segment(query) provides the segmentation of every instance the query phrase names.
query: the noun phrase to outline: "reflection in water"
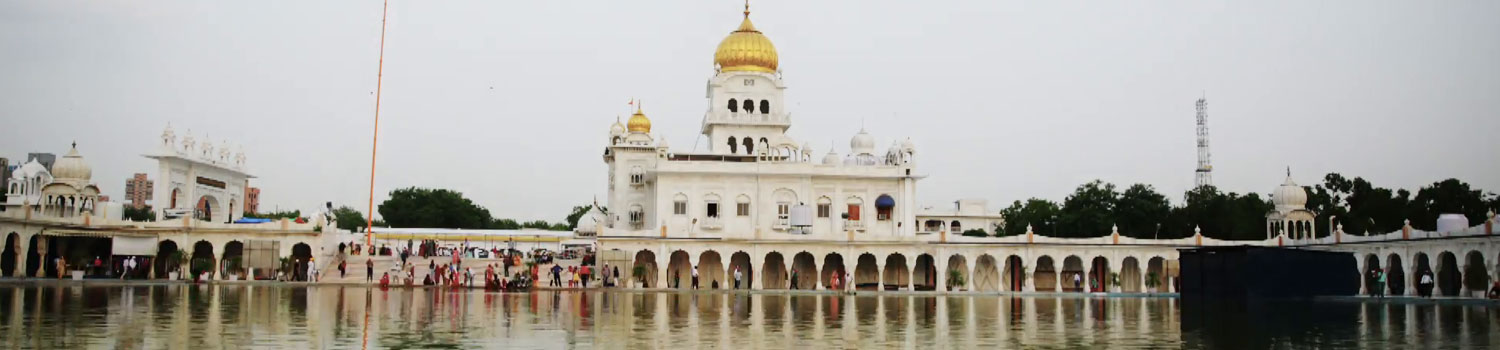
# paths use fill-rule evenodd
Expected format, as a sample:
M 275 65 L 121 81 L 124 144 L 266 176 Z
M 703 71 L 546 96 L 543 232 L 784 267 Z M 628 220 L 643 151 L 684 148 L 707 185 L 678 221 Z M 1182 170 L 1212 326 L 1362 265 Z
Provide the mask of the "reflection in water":
M 558 292 L 510 294 L 424 289 L 379 290 L 359 287 L 215 286 L 174 285 L 166 286 L 0 286 L 0 345 L 9 348 L 233 348 L 237 347 L 354 348 L 424 347 L 429 348 L 721 348 L 754 349 L 809 348 L 1009 347 L 1031 345 L 1066 347 L 1256 348 L 1298 346 L 1342 347 L 1487 347 L 1500 336 L 1500 309 L 1478 305 L 1442 305 L 1414 301 L 1236 302 L 1143 298 L 1027 297 L 885 295 L 881 296 L 765 295 L 705 293 Z

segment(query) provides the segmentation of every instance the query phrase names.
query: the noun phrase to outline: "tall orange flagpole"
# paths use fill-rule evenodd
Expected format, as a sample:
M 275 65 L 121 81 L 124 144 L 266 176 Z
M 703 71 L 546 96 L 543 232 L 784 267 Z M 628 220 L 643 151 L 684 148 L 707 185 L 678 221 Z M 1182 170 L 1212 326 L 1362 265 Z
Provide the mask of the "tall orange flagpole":
M 374 129 L 372 139 L 372 151 L 370 181 L 368 205 L 366 216 L 367 216 L 367 223 L 366 236 L 367 240 L 366 249 L 373 249 L 373 198 L 374 194 L 373 189 L 375 181 L 376 153 L 378 145 L 378 131 L 380 107 L 382 82 L 383 82 L 383 57 L 386 26 L 386 21 L 388 10 L 388 0 L 383 1 L 381 37 L 380 42 L 379 61 L 377 71 L 377 86 L 374 117 Z

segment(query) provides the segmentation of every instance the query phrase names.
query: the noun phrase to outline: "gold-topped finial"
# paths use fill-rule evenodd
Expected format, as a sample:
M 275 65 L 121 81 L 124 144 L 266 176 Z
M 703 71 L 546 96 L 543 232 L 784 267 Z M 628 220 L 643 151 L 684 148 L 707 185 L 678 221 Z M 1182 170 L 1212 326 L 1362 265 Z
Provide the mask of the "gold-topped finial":
M 634 104 L 637 109 L 627 123 L 627 129 L 631 132 L 651 133 L 651 121 L 642 113 L 642 102 L 635 99 Z
M 743 71 L 773 73 L 777 71 L 779 58 L 774 46 L 766 36 L 755 28 L 748 17 L 750 13 L 748 0 L 745 3 L 744 17 L 740 26 L 720 43 L 715 54 L 715 63 L 721 72 Z

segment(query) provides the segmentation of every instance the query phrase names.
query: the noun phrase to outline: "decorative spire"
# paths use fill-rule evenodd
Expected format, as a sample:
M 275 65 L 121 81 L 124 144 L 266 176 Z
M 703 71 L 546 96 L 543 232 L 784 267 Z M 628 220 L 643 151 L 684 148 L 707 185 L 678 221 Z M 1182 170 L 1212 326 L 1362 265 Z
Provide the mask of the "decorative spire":
M 745 3 L 744 8 L 745 6 L 744 15 L 747 19 L 750 13 L 749 4 L 749 0 L 746 0 Z

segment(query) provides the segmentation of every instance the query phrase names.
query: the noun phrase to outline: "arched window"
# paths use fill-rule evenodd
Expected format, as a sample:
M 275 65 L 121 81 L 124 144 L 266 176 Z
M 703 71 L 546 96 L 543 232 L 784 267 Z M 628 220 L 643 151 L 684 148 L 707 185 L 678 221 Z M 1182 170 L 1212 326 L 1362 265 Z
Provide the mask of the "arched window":
M 889 220 L 892 215 L 892 210 L 895 204 L 893 198 L 888 195 L 882 195 L 878 196 L 875 203 L 877 210 L 877 220 Z
M 743 101 L 743 108 L 747 113 L 752 112 L 755 110 L 754 101 L 755 100 L 753 100 L 748 99 Z
M 846 213 L 848 215 L 847 220 L 857 222 L 861 220 L 862 199 L 856 196 L 848 198 L 847 202 Z
M 728 144 L 730 153 L 733 154 L 737 153 L 737 146 L 736 139 L 732 136 L 728 138 Z
M 744 217 L 750 215 L 750 199 L 748 196 L 741 194 L 743 195 L 738 196 L 736 206 L 736 215 Z
M 644 183 L 644 170 L 638 166 L 631 169 L 630 177 L 630 181 L 632 185 L 640 185 Z
M 629 214 L 629 218 L 630 222 L 634 225 L 639 226 L 643 223 L 644 219 L 644 212 L 643 207 L 639 204 L 632 204 Z
M 749 137 L 744 137 L 742 143 L 746 151 L 746 154 L 753 154 L 754 145 L 754 141 Z
M 739 108 L 738 103 L 736 99 L 729 99 L 728 102 L 727 106 L 730 112 L 738 112 Z
M 818 218 L 830 218 L 831 214 L 831 199 L 825 196 L 818 199 L 817 206 L 817 210 L 816 208 Z
M 769 114 L 770 110 L 770 106 L 768 100 L 761 100 L 760 107 L 760 112 L 763 114 Z
M 950 223 L 950 232 L 956 233 L 960 233 L 963 232 L 961 223 L 959 221 L 955 220 Z
M 687 210 L 688 200 L 686 195 L 679 193 L 674 197 L 673 208 L 673 215 L 687 215 Z
M 180 190 L 174 188 L 171 193 L 170 204 L 169 208 L 173 209 L 178 208 L 177 204 Z
M 711 218 L 720 218 L 720 197 L 715 194 L 710 194 L 704 197 L 705 207 L 705 216 Z

